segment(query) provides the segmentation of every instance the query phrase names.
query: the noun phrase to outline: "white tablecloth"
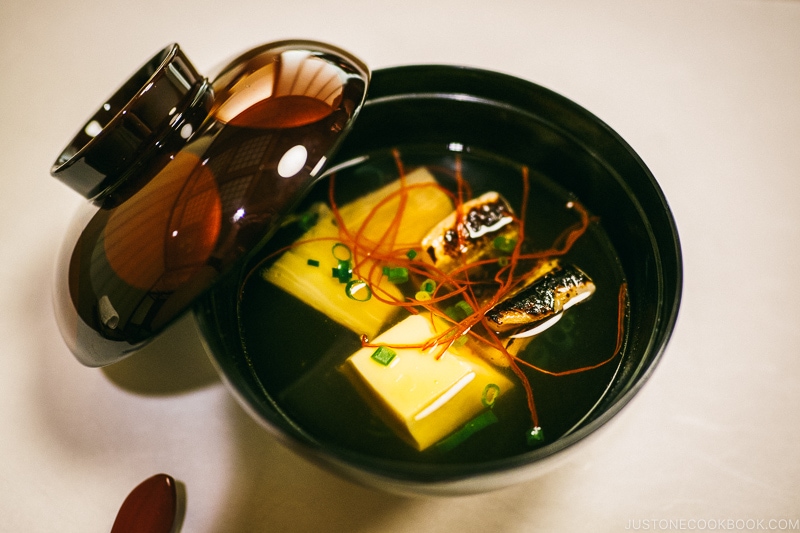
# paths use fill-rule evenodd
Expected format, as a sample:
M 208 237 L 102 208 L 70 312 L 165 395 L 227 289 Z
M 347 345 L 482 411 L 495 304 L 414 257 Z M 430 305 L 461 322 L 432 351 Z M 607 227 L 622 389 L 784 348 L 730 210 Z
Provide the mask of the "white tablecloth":
M 800 188 L 800 2 L 773 0 L 600 0 L 467 2 L 419 0 L 392 3 L 361 0 L 141 2 L 13 0 L 4 4 L 0 21 L 0 371 L 0 532 L 108 532 L 123 498 L 140 481 L 163 470 L 186 485 L 184 533 L 264 531 L 367 532 L 494 532 L 731 529 L 800 529 L 800 274 Z M 684 299 L 675 334 L 652 380 L 598 439 L 568 464 L 533 481 L 494 493 L 451 499 L 405 499 L 358 487 L 320 470 L 282 448 L 242 411 L 214 372 L 187 322 L 140 354 L 106 371 L 81 367 L 63 345 L 53 318 L 50 294 L 54 259 L 68 219 L 83 199 L 48 175 L 50 164 L 83 121 L 135 68 L 168 43 L 178 41 L 198 68 L 208 70 L 234 54 L 262 42 L 299 37 L 327 41 L 354 52 L 374 68 L 417 63 L 461 64 L 497 70 L 534 81 L 567 96 L 602 118 L 634 147 L 657 177 L 671 205 L 681 233 L 685 265 Z

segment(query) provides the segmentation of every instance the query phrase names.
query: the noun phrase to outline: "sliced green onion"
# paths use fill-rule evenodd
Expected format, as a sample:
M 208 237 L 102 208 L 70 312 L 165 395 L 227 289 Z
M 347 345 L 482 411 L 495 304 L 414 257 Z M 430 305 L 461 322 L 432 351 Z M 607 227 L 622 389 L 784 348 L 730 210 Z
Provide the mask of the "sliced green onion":
M 473 309 L 466 301 L 462 300 L 455 304 L 456 308 L 457 307 L 462 311 L 465 316 L 466 318 L 474 313 Z
M 318 261 L 314 259 L 308 259 L 307 262 L 308 265 L 311 266 L 315 267 L 319 267 L 320 264 L 319 261 Z
M 388 366 L 395 357 L 397 355 L 395 351 L 388 347 L 384 346 L 379 346 L 371 356 L 371 358 L 380 364 L 384 366 Z
M 542 428 L 537 426 L 529 430 L 526 434 L 526 438 L 528 446 L 532 446 L 540 444 L 544 442 L 544 436 Z
M 509 263 L 509 258 L 506 256 L 502 256 L 498 258 L 498 265 L 502 267 L 507 266 Z
M 445 314 L 455 322 L 459 322 L 463 320 L 474 313 L 474 311 L 470 305 L 466 301 L 462 300 L 451 306 L 445 309 Z
M 423 291 L 433 294 L 433 293 L 436 288 L 436 283 L 434 280 L 430 279 L 426 279 L 426 280 L 422 282 L 420 286 L 420 290 Z
M 404 267 L 394 267 L 389 269 L 388 276 L 388 280 L 392 283 L 399 284 L 404 283 L 408 281 L 409 275 L 408 269 Z
M 497 236 L 493 241 L 493 247 L 497 250 L 503 253 L 512 253 L 515 248 L 517 243 L 516 239 L 512 239 L 504 236 Z
M 416 255 L 417 257 L 417 253 L 415 250 L 411 249 L 406 254 L 407 257 L 411 260 L 415 259 Z
M 309 211 L 302 214 L 299 219 L 299 224 L 302 229 L 306 231 L 316 225 L 319 217 L 319 212 Z
M 462 443 L 479 430 L 498 422 L 498 419 L 492 410 L 486 410 L 461 428 L 436 444 L 436 448 L 440 451 L 446 452 L 451 450 Z
M 428 291 L 420 290 L 422 291 L 418 291 L 415 295 L 415 299 L 419 301 L 427 301 L 431 299 L 432 297 L 431 293 L 427 292 Z
M 352 279 L 352 268 L 351 264 L 349 260 L 339 260 L 338 266 L 332 268 L 332 276 L 338 279 L 340 283 L 346 283 Z
M 372 297 L 372 292 L 370 286 L 366 281 L 358 279 L 354 279 L 347 282 L 345 289 L 346 294 L 350 299 L 363 302 L 368 300 Z
M 496 400 L 500 393 L 500 389 L 499 386 L 493 383 L 488 383 L 483 391 L 481 401 L 484 406 L 491 408 L 495 404 Z
M 342 243 L 337 243 L 333 245 L 331 250 L 334 257 L 340 262 L 345 261 L 350 261 L 352 258 L 352 252 L 348 246 Z
M 467 342 L 468 338 L 467 334 L 462 334 L 460 337 L 455 340 L 452 344 L 452 346 L 457 347 L 455 348 L 462 346 Z
M 459 322 L 465 318 L 462 311 L 458 307 L 454 306 L 450 306 L 445 309 L 445 313 L 451 320 L 455 322 Z

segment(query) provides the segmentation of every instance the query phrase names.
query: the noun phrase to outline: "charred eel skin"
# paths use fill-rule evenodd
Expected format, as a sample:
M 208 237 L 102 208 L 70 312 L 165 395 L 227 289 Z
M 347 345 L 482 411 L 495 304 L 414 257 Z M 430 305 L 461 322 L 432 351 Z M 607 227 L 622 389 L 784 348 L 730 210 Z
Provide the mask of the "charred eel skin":
M 496 333 L 516 333 L 535 326 L 545 320 L 553 317 L 590 296 L 595 291 L 595 285 L 586 274 L 574 265 L 562 265 L 555 261 L 553 268 L 517 293 L 492 307 L 485 315 Z
M 513 211 L 506 200 L 496 192 L 488 192 L 475 199 L 465 202 L 459 210 L 454 211 L 447 217 L 438 223 L 422 240 L 422 247 L 426 252 L 434 266 L 446 272 L 489 256 L 493 253 L 492 240 L 500 236 L 513 241 L 518 237 L 518 221 L 514 216 Z

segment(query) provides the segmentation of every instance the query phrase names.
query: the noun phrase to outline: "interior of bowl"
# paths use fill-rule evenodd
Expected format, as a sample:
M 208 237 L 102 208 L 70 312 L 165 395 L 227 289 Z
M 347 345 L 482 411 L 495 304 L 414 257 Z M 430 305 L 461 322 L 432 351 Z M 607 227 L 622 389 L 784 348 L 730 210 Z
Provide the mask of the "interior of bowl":
M 553 443 L 510 457 L 466 464 L 425 464 L 377 458 L 336 444 L 324 443 L 291 418 L 264 386 L 242 340 L 238 301 L 242 279 L 253 265 L 245 265 L 237 276 L 229 277 L 196 306 L 195 312 L 213 360 L 236 395 L 254 416 L 304 454 L 369 472 L 381 477 L 415 483 L 434 483 L 507 470 L 537 461 L 574 444 L 609 420 L 641 387 L 660 358 L 674 326 L 680 300 L 681 284 L 681 258 L 677 231 L 667 204 L 653 176 L 632 149 L 607 125 L 576 104 L 538 85 L 497 73 L 449 66 L 409 66 L 375 71 L 366 104 L 331 166 L 356 160 L 367 154 L 398 147 L 423 146 L 460 151 L 476 150 L 516 162 L 549 179 L 571 193 L 599 220 L 616 253 L 627 283 L 627 330 L 624 348 L 607 389 L 597 403 L 581 421 Z M 290 355 L 291 347 L 276 345 L 275 350 Z

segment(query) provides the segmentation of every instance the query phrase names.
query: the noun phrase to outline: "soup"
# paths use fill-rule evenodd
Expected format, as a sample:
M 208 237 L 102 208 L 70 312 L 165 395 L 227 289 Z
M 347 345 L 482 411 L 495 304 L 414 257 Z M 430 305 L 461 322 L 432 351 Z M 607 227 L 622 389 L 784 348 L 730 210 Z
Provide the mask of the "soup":
M 576 429 L 603 399 L 624 357 L 628 315 L 627 286 L 621 265 L 599 219 L 593 217 L 569 191 L 523 166 L 462 145 L 412 146 L 372 153 L 336 167 L 320 182 L 249 265 L 238 299 L 240 336 L 249 369 L 265 395 L 283 417 L 312 441 L 378 458 L 425 463 L 474 463 L 518 455 L 558 440 Z

